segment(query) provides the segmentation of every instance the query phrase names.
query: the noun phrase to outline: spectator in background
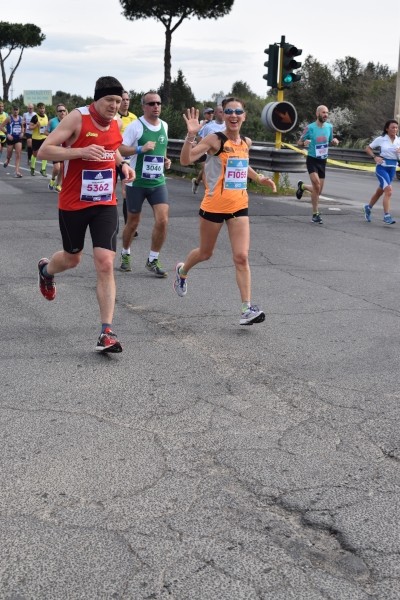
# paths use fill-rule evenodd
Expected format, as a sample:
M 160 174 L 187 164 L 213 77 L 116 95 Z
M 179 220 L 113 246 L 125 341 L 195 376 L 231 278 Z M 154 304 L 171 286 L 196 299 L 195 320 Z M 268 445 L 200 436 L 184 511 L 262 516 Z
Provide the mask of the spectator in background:
M 203 111 L 203 118 L 200 122 L 201 126 L 204 126 L 213 120 L 214 116 L 214 109 L 210 107 L 206 107 Z
M 210 133 L 217 131 L 223 131 L 225 128 L 224 114 L 224 110 L 220 104 L 216 108 L 212 113 L 205 113 L 208 115 L 213 114 L 215 118 L 203 121 L 203 125 L 198 134 L 198 139 L 200 140 L 206 137 Z M 202 181 L 204 173 L 204 159 L 200 165 L 200 170 L 196 177 L 192 178 L 192 190 L 193 194 L 196 194 L 201 181 Z M 213 109 L 207 108 L 205 109 L 209 111 Z
M 214 108 L 208 107 L 203 110 L 203 119 L 200 123 L 201 127 L 196 137 L 196 140 L 199 141 L 204 138 L 204 131 L 206 126 L 212 124 L 214 117 Z M 204 155 L 195 163 L 200 164 L 200 169 L 196 177 L 192 179 L 192 193 L 196 195 L 200 182 L 202 181 L 204 170 L 204 163 L 206 159 L 206 155 Z

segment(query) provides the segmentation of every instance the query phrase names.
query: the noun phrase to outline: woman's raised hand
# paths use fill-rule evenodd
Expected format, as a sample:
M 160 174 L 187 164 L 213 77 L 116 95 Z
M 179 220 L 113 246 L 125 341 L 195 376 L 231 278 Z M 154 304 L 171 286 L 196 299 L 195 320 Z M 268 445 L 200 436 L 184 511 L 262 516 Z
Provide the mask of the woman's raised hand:
M 199 110 L 193 107 L 186 110 L 186 115 L 184 112 L 183 117 L 187 125 L 188 135 L 196 135 L 202 126 L 199 121 Z

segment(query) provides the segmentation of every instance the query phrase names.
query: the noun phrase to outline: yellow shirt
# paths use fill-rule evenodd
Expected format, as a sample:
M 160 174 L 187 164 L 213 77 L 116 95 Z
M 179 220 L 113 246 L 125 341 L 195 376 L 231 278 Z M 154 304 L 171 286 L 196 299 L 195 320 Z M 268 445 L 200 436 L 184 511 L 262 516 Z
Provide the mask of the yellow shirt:
M 47 132 L 48 119 L 47 115 L 41 116 L 38 113 L 37 115 L 39 126 L 40 127 L 35 127 L 32 131 L 32 139 L 40 140 L 44 140 L 47 136 L 45 134 L 46 130 Z
M 8 115 L 7 113 L 3 111 L 0 115 L 0 128 L 2 127 L 5 120 L 7 119 Z M 0 140 L 3 141 L 6 139 L 6 134 L 2 131 L 0 129 Z
M 123 133 L 127 126 L 129 124 L 133 121 L 137 119 L 137 117 L 135 114 L 128 111 L 128 115 L 124 116 L 119 113 L 118 114 L 118 115 L 122 122 L 122 126 L 120 130 L 121 134 Z

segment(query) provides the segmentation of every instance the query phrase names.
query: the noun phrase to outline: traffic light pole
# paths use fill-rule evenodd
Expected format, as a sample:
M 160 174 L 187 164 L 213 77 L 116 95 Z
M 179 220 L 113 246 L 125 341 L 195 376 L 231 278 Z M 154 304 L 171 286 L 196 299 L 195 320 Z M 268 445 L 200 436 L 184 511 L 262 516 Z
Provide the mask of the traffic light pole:
M 282 75 L 283 53 L 283 46 L 285 42 L 285 36 L 281 36 L 281 40 L 279 52 L 278 82 L 277 101 L 280 102 L 284 100 L 284 93 L 282 83 Z M 282 146 L 282 133 L 277 131 L 275 135 L 275 148 L 280 150 Z M 280 174 L 279 172 L 275 172 L 273 176 L 274 183 L 278 187 L 279 182 Z
M 285 36 L 281 36 L 280 43 L 271 44 L 263 51 L 269 56 L 269 60 L 263 63 L 269 70 L 262 77 L 267 80 L 268 85 L 277 90 L 277 102 L 268 102 L 264 107 L 261 114 L 261 121 L 269 131 L 275 131 L 275 151 L 276 156 L 284 155 L 287 150 L 282 150 L 282 133 L 286 133 L 292 130 L 295 126 L 297 122 L 297 113 L 295 107 L 290 103 L 284 101 L 284 89 L 290 87 L 301 79 L 301 75 L 294 72 L 302 65 L 293 59 L 303 52 L 292 44 L 286 43 Z M 274 171 L 274 183 L 278 186 L 280 175 L 279 171 Z M 283 163 L 280 160 L 280 167 Z

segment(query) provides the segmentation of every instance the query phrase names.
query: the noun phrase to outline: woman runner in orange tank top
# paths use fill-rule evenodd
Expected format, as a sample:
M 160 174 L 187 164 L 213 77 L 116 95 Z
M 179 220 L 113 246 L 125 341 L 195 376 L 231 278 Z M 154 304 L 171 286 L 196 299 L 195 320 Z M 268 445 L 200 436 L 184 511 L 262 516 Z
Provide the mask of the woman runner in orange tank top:
M 199 111 L 193 108 L 187 110 L 184 116 L 188 133 L 182 148 L 180 159 L 181 164 L 187 166 L 200 158 L 203 154 L 208 153 L 204 170 L 205 184 L 205 194 L 200 207 L 200 247 L 191 250 L 184 261 L 177 264 L 174 285 L 174 289 L 179 296 L 185 296 L 187 292 L 187 276 L 190 269 L 200 262 L 207 260 L 212 256 L 219 233 L 224 223 L 227 224 L 236 274 L 242 304 L 240 325 L 250 325 L 264 321 L 265 313 L 251 302 L 251 276 L 248 258 L 250 238 L 248 211 L 247 178 L 269 187 L 276 193 L 275 184 L 271 179 L 258 174 L 249 166 L 249 151 L 252 140 L 239 134 L 246 115 L 243 101 L 234 97 L 223 99 L 222 106 L 224 110 L 225 131 L 209 134 L 195 145 L 195 138 L 200 128 Z

